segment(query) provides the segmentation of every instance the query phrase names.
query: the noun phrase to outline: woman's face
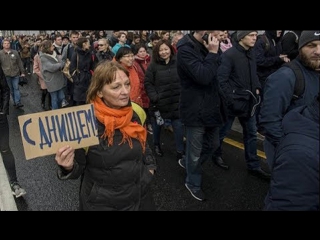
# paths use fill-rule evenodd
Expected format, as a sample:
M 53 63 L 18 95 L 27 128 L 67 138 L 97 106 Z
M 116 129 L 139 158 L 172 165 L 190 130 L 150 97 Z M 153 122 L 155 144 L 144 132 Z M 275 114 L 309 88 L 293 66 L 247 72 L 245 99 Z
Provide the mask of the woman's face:
M 170 58 L 171 52 L 170 47 L 165 44 L 161 44 L 163 45 L 160 45 L 159 51 L 159 55 L 162 59 L 167 60 Z
M 86 41 L 88 42 L 84 42 L 83 45 L 83 50 L 89 50 L 91 46 L 90 43 L 90 41 Z
M 142 58 L 146 57 L 147 56 L 147 52 L 145 48 L 143 47 L 141 47 L 138 51 L 137 56 L 141 57 Z
M 130 81 L 127 75 L 121 70 L 117 70 L 117 71 L 115 75 L 115 80 L 110 84 L 105 84 L 102 89 L 102 90 L 98 92 L 98 97 L 102 98 L 104 102 L 108 107 L 116 109 L 119 109 L 128 105 L 129 101 L 130 89 L 131 89 L 130 85 Z
M 134 57 L 133 53 L 129 53 L 125 55 L 123 55 L 120 59 L 120 63 L 124 65 L 124 66 L 131 67 L 133 65 Z
M 166 33 L 162 36 L 163 41 L 164 40 L 169 40 L 170 36 L 170 33 L 168 32 Z

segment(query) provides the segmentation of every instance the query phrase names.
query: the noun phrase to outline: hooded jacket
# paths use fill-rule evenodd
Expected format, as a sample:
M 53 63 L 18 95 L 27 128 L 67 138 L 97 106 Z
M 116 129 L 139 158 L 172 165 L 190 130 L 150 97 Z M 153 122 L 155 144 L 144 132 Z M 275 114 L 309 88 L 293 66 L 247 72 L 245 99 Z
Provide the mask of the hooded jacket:
M 315 100 L 309 105 L 301 106 L 287 113 L 284 118 L 282 124 L 284 135 L 279 144 L 276 150 L 274 159 L 269 191 L 265 200 L 265 205 L 264 210 L 275 211 L 275 210 L 288 211 L 319 211 L 319 100 Z

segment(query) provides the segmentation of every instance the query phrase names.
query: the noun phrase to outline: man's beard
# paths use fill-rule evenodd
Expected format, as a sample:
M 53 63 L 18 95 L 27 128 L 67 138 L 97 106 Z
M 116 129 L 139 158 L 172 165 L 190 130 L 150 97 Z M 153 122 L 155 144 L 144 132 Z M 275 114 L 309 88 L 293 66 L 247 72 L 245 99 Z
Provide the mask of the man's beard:
M 299 56 L 300 54 L 300 59 L 303 65 L 314 70 L 319 71 L 320 71 L 320 58 L 317 60 L 312 60 L 308 59 L 308 57 L 300 50 Z

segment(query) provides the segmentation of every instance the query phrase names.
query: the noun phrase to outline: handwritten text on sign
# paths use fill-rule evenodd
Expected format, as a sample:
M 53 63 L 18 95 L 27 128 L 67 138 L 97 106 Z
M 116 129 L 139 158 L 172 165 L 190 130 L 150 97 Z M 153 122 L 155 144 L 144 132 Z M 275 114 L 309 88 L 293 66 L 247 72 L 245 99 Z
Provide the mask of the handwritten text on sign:
M 36 157 L 55 154 L 60 147 L 69 145 L 76 149 L 98 144 L 99 142 L 97 135 L 97 126 L 94 114 L 93 104 L 84 105 L 37 113 L 19 116 L 19 120 L 20 130 L 26 158 L 27 160 Z

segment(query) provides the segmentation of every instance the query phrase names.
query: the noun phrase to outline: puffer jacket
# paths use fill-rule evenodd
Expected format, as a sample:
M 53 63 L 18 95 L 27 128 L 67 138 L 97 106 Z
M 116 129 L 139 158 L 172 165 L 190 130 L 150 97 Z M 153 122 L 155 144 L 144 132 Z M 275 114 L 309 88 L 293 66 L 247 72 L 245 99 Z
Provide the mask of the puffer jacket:
M 145 74 L 144 85 L 147 94 L 150 100 L 150 107 L 151 111 L 159 110 L 162 117 L 166 119 L 179 119 L 179 112 L 180 90 L 180 81 L 177 72 L 177 63 L 175 57 L 171 56 L 170 60 L 167 65 L 164 60 L 158 63 L 152 61 L 148 67 Z
M 271 170 L 271 174 L 270 188 L 266 197 L 264 210 L 273 211 L 319 211 L 319 100 L 315 99 L 311 104 L 304 106 L 297 107 L 286 114 L 282 123 L 284 134 L 276 150 Z
M 147 207 L 152 205 L 150 196 L 151 192 L 149 190 L 153 176 L 148 170 L 156 170 L 156 163 L 149 146 L 146 146 L 146 151 L 143 155 L 142 147 L 140 143 L 137 139 L 132 139 L 133 146 L 132 150 L 127 142 L 119 145 L 122 139 L 122 134 L 119 129 L 115 129 L 114 142 L 112 146 L 108 146 L 106 141 L 100 138 L 100 144 L 89 147 L 87 155 L 84 149 L 79 149 L 75 150 L 75 163 L 72 173 L 65 173 L 60 167 L 57 175 L 61 179 L 78 179 L 82 174 L 82 181 L 80 193 L 80 210 L 87 211 L 117 211 L 115 210 L 127 211 L 154 210 Z M 98 122 L 98 136 L 101 136 L 104 132 L 105 127 L 102 123 Z M 138 115 L 134 112 L 132 120 L 134 122 L 141 123 Z

